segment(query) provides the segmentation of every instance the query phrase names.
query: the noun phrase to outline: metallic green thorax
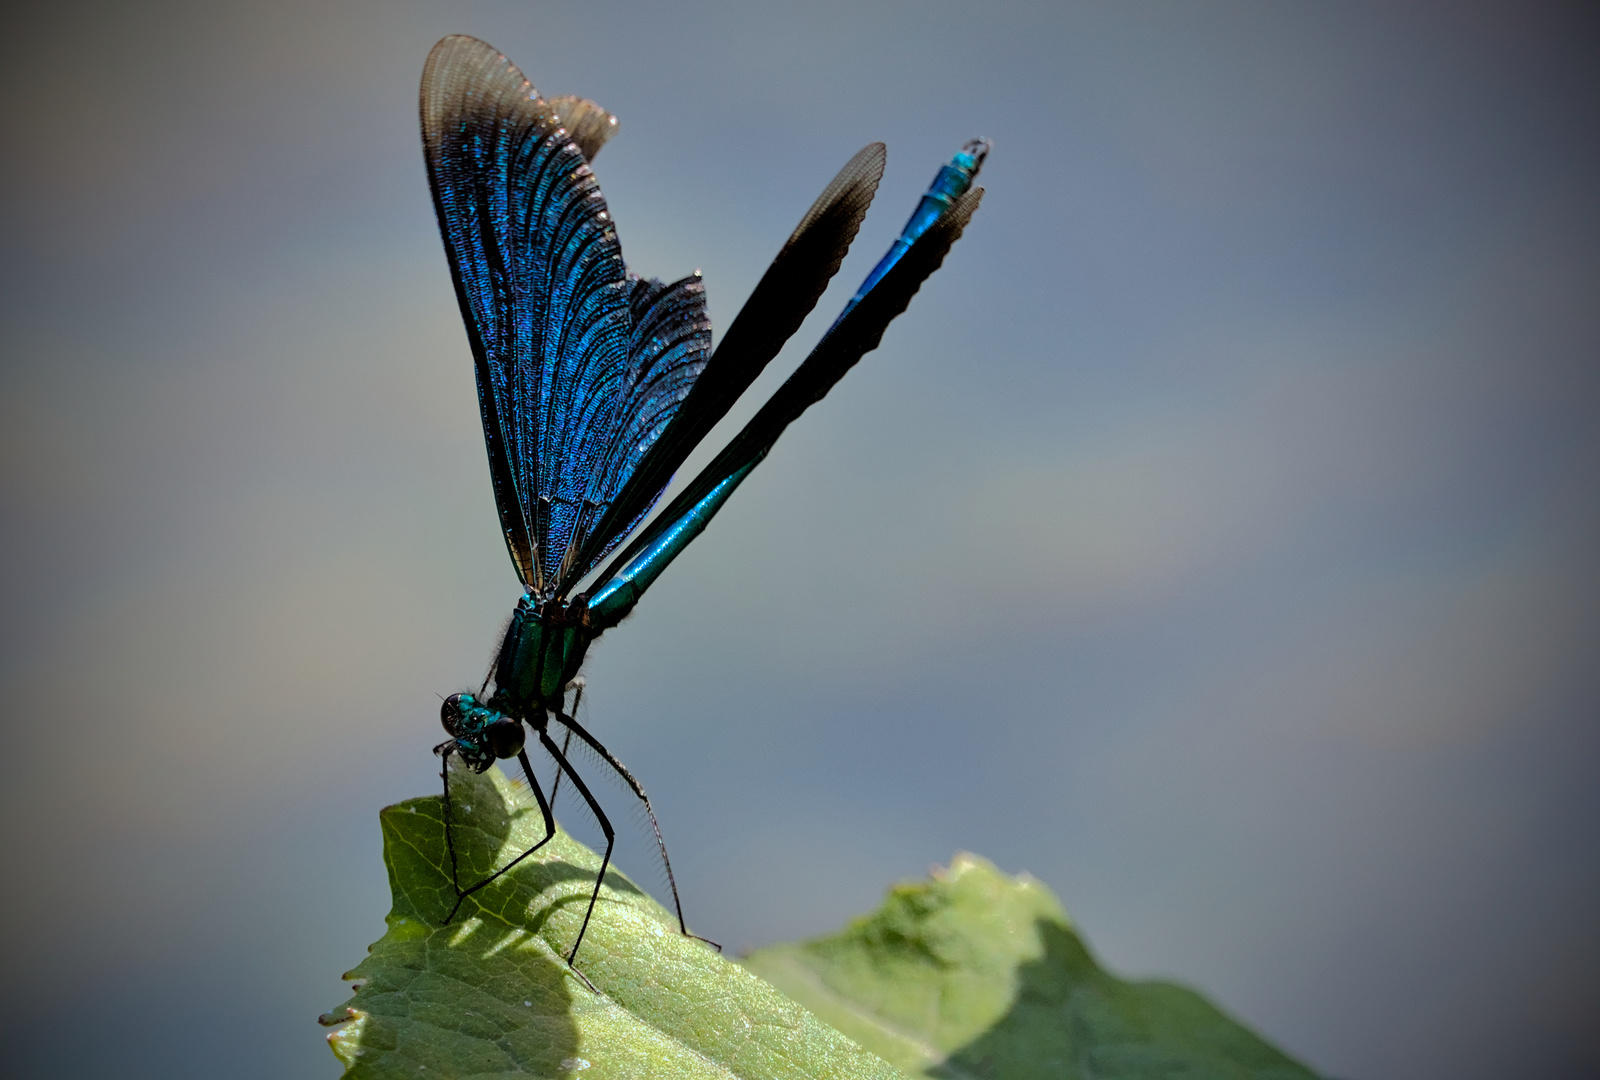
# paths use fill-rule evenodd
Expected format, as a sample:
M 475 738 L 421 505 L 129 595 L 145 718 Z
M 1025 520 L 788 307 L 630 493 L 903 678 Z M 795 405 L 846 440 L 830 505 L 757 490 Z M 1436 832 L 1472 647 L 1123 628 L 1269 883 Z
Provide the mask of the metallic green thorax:
M 562 714 L 564 690 L 577 675 L 589 644 L 600 631 L 590 623 L 584 597 L 565 605 L 559 599 L 540 603 L 530 594 L 525 594 L 516 608 L 502 644 L 494 675 L 495 690 L 486 702 L 464 692 L 447 698 L 440 713 L 443 724 L 452 739 L 436 749 L 456 753 L 472 771 L 481 773 L 498 758 L 514 755 L 523 746 L 523 721 L 544 732 L 551 713 Z M 516 731 L 512 739 L 506 728 Z
M 543 708 L 561 709 L 563 689 L 577 676 L 588 646 L 600 630 L 591 627 L 583 597 L 568 606 L 558 601 L 539 603 L 532 594 L 525 594 L 516 608 L 503 641 L 495 673 L 496 690 L 489 704 L 518 719 L 530 719 Z

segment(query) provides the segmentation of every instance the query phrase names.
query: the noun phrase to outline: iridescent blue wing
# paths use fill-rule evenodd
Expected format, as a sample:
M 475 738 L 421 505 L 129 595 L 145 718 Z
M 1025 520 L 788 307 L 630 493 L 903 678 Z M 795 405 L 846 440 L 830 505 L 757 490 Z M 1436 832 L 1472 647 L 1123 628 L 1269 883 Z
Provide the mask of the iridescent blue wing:
M 843 259 L 874 196 L 885 165 L 884 145 L 876 142 L 860 150 L 830 182 L 789 237 L 725 334 L 675 416 L 655 429 L 647 452 L 631 457 L 625 483 L 596 518 L 562 576 L 558 592 L 565 593 L 643 520 L 686 457 L 732 406 L 809 314 Z
M 595 105 L 575 99 L 544 101 L 516 68 L 492 47 L 471 37 L 444 38 L 429 55 L 422 80 L 421 113 L 425 156 L 441 229 L 475 361 L 482 418 L 503 533 L 520 577 L 538 592 L 548 593 L 595 490 L 595 480 L 612 458 L 634 378 L 630 362 L 632 292 L 609 213 L 585 158 L 607 139 L 615 121 Z
M 629 304 L 631 321 L 629 357 L 625 378 L 611 393 L 617 406 L 609 422 L 612 437 L 604 457 L 593 475 L 576 531 L 564 556 L 553 594 L 562 595 L 571 581 L 583 575 L 573 568 L 586 539 L 590 539 L 595 561 L 614 548 L 627 533 L 606 536 L 591 533 L 591 528 L 604 518 L 613 501 L 682 405 L 706 365 L 711 343 L 711 324 L 706 312 L 704 286 L 698 274 L 670 284 L 630 276 Z

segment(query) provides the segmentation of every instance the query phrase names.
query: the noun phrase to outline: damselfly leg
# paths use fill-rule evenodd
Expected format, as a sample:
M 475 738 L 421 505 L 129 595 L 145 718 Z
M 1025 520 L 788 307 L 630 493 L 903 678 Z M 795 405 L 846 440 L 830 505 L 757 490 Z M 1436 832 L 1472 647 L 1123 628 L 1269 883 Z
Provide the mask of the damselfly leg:
M 608 867 L 615 840 L 615 832 L 600 804 L 560 749 L 550 737 L 547 730 L 541 729 L 538 733 L 541 743 L 556 761 L 560 770 L 566 772 L 593 814 L 605 837 L 606 842 L 601 864 L 579 932 L 567 957 L 567 963 L 571 966 L 589 924 Z
M 722 947 L 717 943 L 687 930 L 680 899 L 669 857 L 657 819 L 645 790 L 627 768 L 596 738 L 590 733 L 571 715 L 557 713 L 555 718 L 568 729 L 563 752 L 574 734 L 603 760 L 626 784 L 642 804 L 649 821 L 666 874 L 681 932 L 685 935 L 710 945 L 720 952 Z M 597 880 L 596 895 L 600 885 Z M 575 698 L 574 713 L 577 702 Z
M 499 869 L 465 890 L 459 886 L 459 869 L 453 841 L 453 826 L 452 803 L 449 786 L 449 759 L 451 742 L 441 746 L 445 835 L 451 864 L 452 882 L 457 892 L 457 901 L 441 925 L 450 925 L 465 899 L 493 882 L 544 846 L 555 836 L 556 828 L 550 802 L 546 800 L 541 787 L 535 777 L 525 751 L 519 751 L 517 757 L 540 809 L 546 834 L 541 840 Z

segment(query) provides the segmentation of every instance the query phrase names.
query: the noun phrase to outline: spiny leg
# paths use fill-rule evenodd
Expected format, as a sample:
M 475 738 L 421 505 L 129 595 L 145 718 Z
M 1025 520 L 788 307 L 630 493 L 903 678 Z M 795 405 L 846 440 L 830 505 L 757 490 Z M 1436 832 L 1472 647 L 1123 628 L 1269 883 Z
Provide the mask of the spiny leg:
M 551 801 L 553 807 L 556 794 L 558 792 L 561 776 L 563 775 L 562 771 L 558 766 L 552 786 Z M 562 752 L 564 755 L 568 752 L 572 738 L 572 734 L 569 729 L 565 735 L 562 744 Z
M 456 854 L 453 845 L 451 802 L 449 787 L 449 756 L 455 745 L 454 739 L 445 742 L 436 747 L 434 752 L 441 758 L 441 777 L 443 785 L 442 807 L 446 841 L 451 865 L 452 879 L 452 886 L 458 893 L 457 908 L 460 901 L 459 877 Z M 451 915 L 456 911 L 453 907 Z
M 624 780 L 644 806 L 656 839 L 666 873 L 681 931 L 684 935 L 704 942 L 721 951 L 720 944 L 689 932 L 686 926 L 671 864 L 657 820 L 647 795 L 641 785 L 613 754 L 571 716 L 557 712 L 556 717 L 568 730 L 568 737 L 575 733 L 613 768 Z
M 450 838 L 450 802 L 448 796 L 448 769 L 446 765 L 446 787 L 445 812 L 447 845 L 451 853 L 453 881 L 458 893 L 458 900 L 442 925 L 449 925 L 466 898 L 496 880 L 542 847 L 554 837 L 556 829 L 551 807 L 535 777 L 525 750 L 518 752 L 517 757 L 538 803 L 546 832 L 541 840 L 485 879 L 465 890 L 461 890 L 458 881 L 453 843 Z
M 592 915 L 614 846 L 615 832 L 598 801 L 561 751 L 545 730 L 539 730 L 539 736 L 542 744 L 557 762 L 558 766 L 570 776 L 573 784 L 587 803 L 601 828 L 606 840 L 601 866 L 594 885 L 580 930 L 567 957 L 567 962 L 571 967 Z
M 575 686 L 575 694 L 571 710 L 571 716 L 576 716 L 585 685 L 580 676 L 572 681 Z M 553 807 L 559 788 L 562 772 L 558 767 L 552 786 L 550 801 Z M 569 729 L 566 733 L 562 743 L 562 754 L 566 754 L 569 748 L 573 732 Z M 557 715 L 562 715 L 559 709 Z

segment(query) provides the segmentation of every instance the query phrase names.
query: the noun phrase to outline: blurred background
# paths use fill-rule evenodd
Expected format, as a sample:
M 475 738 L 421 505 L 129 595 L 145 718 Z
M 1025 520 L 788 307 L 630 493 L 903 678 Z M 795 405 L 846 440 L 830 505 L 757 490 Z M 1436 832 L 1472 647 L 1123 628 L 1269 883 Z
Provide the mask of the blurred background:
M 414 105 L 423 56 L 442 34 L 470 32 L 506 51 L 544 93 L 592 96 L 622 119 L 596 166 L 632 268 L 666 278 L 701 268 L 722 329 L 814 195 L 858 147 L 882 138 L 891 152 L 878 203 L 833 290 L 712 447 L 791 369 L 888 243 L 939 164 L 972 135 L 994 138 L 984 206 L 949 260 L 866 362 L 803 420 L 627 622 L 591 652 L 587 720 L 653 792 L 693 926 L 734 951 L 828 931 L 961 848 L 1048 883 L 1114 971 L 1187 981 L 1318 1069 L 1349 1079 L 1596 1076 L 1600 1060 L 1593 973 L 1600 961 L 1599 672 L 1600 37 L 1584 5 L 1220 3 L 186 3 L 9 5 L 3 18 L 3 371 L 0 376 L 3 633 L 4 1060 L 12 1077 L 337 1076 L 314 1016 L 346 997 L 338 978 L 380 933 L 388 901 L 376 814 L 381 805 L 437 790 L 438 695 L 478 684 L 518 590 L 496 526 L 466 346 L 423 174 Z M 621 864 L 655 882 L 637 843 Z

